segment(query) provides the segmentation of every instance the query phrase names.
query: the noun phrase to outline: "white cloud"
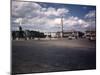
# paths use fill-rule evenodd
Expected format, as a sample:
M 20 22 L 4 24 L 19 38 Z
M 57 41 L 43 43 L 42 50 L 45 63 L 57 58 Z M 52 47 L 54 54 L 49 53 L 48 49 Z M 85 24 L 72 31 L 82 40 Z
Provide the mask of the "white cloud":
M 15 23 L 19 23 L 22 22 L 22 18 L 16 18 L 18 19 L 14 20 Z
M 48 9 L 43 13 L 48 16 L 52 15 L 56 15 L 57 13 L 56 14 L 56 9 L 52 7 L 48 7 L 50 8 L 46 8 Z
M 77 24 L 77 22 L 78 18 L 72 16 L 66 19 L 65 20 L 65 24 L 68 25 L 72 26 Z
M 47 10 L 43 13 L 48 16 L 54 15 L 52 16 L 61 16 L 62 14 L 62 16 L 66 14 L 68 14 L 69 10 L 64 8 L 60 8 L 56 9 L 52 7 L 50 7 L 44 10 Z
M 69 10 L 64 8 L 59 8 L 58 10 L 57 8 L 57 13 L 58 15 L 62 15 L 63 17 L 64 14 L 68 14 L 69 12 Z
M 17 17 L 23 17 L 21 18 L 26 17 L 30 15 L 31 16 L 34 14 L 36 14 L 40 12 L 39 9 L 40 11 L 41 7 L 39 4 L 31 2 L 20 2 L 12 1 L 12 16 Z
M 42 8 L 43 12 L 46 16 L 61 16 L 62 15 L 63 16 L 69 12 L 69 10 L 64 8 L 60 8 L 56 9 L 52 7 L 48 7 L 50 8 Z
M 31 2 L 19 2 L 13 1 L 12 4 L 12 16 L 19 17 L 27 17 L 39 15 L 41 16 L 45 15 L 46 16 L 52 16 L 50 15 L 55 16 L 59 16 L 67 14 L 69 11 L 68 9 L 62 8 L 58 8 L 58 9 L 51 7 L 46 8 L 42 7 L 37 3 Z
M 61 18 L 57 18 L 51 19 L 47 17 L 41 17 L 43 18 L 38 17 L 34 17 L 34 18 L 23 20 L 21 21 L 25 21 L 21 23 L 23 23 L 22 26 L 28 26 L 33 28 L 34 29 L 40 29 L 41 31 L 45 30 L 43 31 L 54 31 L 55 28 L 57 32 L 57 28 L 60 27 L 61 27 Z M 63 18 L 63 22 L 65 28 L 66 27 L 67 26 L 72 27 L 76 25 L 80 27 L 80 26 L 83 27 L 83 28 L 88 26 L 89 24 L 89 23 L 83 20 L 78 18 L 79 17 L 70 16 L 72 17 L 67 18 Z M 18 21 L 19 21 L 19 19 L 15 20 Z M 66 28 L 63 29 L 67 30 L 66 29 Z M 27 22 L 26 23 L 26 21 L 27 21 Z
M 19 23 L 19 21 L 22 21 L 22 26 L 30 29 L 35 29 L 33 30 L 38 29 L 40 29 L 41 31 L 45 30 L 43 31 L 58 31 L 57 28 L 61 26 L 61 20 L 60 16 L 62 15 L 63 16 L 69 13 L 70 11 L 68 9 L 62 8 L 58 8 L 50 7 L 46 8 L 41 6 L 37 3 L 29 2 L 17 2 L 13 1 L 12 4 L 12 18 L 14 18 L 14 20 L 11 20 L 15 23 Z M 78 26 L 83 28 L 88 27 L 91 23 L 79 18 L 80 17 L 74 16 L 70 16 L 65 18 L 64 16 L 63 21 L 64 27 L 69 26 L 69 27 L 73 27 L 77 25 Z M 95 16 L 93 11 L 89 12 L 87 15 L 86 13 L 86 17 L 91 17 Z M 53 18 L 50 17 L 53 16 Z M 68 28 L 63 28 L 66 29 Z M 13 23 L 12 25 L 14 25 Z M 23 20 L 20 20 L 21 19 Z
M 61 18 L 56 18 L 54 21 L 55 24 L 60 25 L 61 23 Z
M 74 25 L 78 25 L 82 27 L 85 27 L 89 25 L 88 22 L 87 22 L 84 20 L 77 17 L 72 16 L 64 20 L 65 21 L 65 25 L 74 26 Z
M 96 10 L 91 10 L 93 11 L 89 11 L 85 16 L 85 20 L 86 19 L 89 25 L 87 27 L 87 31 L 90 27 L 91 25 L 91 29 L 95 30 L 96 24 Z
M 92 18 L 96 17 L 96 11 L 94 10 L 90 11 L 88 11 L 90 12 L 86 14 L 85 17 L 86 18 Z
M 12 4 L 12 18 L 14 18 L 14 22 L 12 19 L 13 22 L 19 24 L 17 23 L 21 23 L 19 22 L 22 21 L 22 26 L 29 26 L 30 28 L 30 26 L 34 28 L 32 29 L 37 28 L 39 28 L 35 26 L 40 25 L 40 29 L 45 29 L 43 30 L 50 28 L 55 27 L 60 24 L 60 18 L 56 18 L 59 17 L 62 15 L 64 15 L 68 13 L 70 11 L 68 9 L 62 8 L 57 8 L 59 9 L 52 7 L 45 8 L 41 6 L 37 3 L 29 2 L 19 2 L 13 1 Z M 53 18 L 49 18 L 52 16 L 53 16 Z M 20 20 L 21 18 L 22 20 Z M 12 25 L 14 25 L 13 23 Z

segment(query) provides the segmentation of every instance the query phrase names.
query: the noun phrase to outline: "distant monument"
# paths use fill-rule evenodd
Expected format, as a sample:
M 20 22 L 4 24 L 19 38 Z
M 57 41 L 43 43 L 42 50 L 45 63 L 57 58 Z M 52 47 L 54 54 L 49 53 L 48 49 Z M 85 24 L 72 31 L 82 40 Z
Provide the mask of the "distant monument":
M 19 26 L 19 39 L 24 38 L 24 33 L 21 26 Z
M 19 31 L 22 31 L 22 27 L 20 25 L 19 27 Z

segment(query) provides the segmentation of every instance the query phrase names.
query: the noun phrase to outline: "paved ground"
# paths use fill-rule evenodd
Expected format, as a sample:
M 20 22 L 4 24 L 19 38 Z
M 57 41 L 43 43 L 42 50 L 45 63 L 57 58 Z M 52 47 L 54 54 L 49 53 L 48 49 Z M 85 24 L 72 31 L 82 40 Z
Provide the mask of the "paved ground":
M 62 71 L 77 70 L 94 69 L 96 68 L 96 53 L 95 42 L 82 39 L 76 40 L 69 40 L 65 39 L 61 40 L 62 39 L 58 40 L 30 40 L 22 41 L 24 40 L 16 41 L 12 41 L 12 72 L 17 74 L 24 73 L 30 73 L 45 72 Z

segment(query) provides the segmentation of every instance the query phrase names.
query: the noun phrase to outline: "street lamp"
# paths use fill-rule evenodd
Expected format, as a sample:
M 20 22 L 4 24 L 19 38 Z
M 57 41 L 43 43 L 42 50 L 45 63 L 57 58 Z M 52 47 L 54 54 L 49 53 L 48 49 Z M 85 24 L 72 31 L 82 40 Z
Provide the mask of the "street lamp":
M 63 38 L 63 15 L 61 18 L 61 38 Z

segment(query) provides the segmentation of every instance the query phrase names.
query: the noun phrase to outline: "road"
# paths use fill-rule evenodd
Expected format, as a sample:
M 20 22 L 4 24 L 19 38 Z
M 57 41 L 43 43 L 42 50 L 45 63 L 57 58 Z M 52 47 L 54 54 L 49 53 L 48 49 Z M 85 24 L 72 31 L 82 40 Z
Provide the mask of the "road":
M 95 42 L 87 40 L 82 39 L 76 40 L 72 40 L 65 39 L 61 40 L 26 40 L 12 41 L 12 73 L 15 74 L 32 73 L 47 72 L 64 71 L 81 70 L 91 69 L 95 69 L 96 67 L 96 49 Z

